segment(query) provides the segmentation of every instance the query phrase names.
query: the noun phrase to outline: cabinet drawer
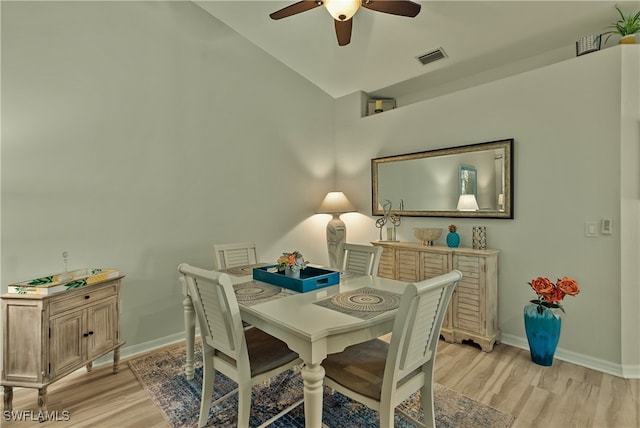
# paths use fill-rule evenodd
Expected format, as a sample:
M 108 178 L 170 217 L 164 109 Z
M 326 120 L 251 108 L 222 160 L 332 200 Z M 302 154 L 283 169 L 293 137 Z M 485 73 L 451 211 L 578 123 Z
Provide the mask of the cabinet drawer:
M 52 299 L 50 303 L 50 315 L 52 316 L 81 306 L 90 304 L 104 298 L 117 295 L 117 282 L 97 288 L 87 289 L 86 291 L 80 289 L 70 293 L 75 293 L 71 296 L 62 296 L 59 298 Z

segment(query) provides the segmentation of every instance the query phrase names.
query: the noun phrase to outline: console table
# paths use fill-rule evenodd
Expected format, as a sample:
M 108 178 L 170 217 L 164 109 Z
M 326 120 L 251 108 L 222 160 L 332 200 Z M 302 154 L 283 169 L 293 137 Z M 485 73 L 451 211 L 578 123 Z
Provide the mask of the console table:
M 4 411 L 12 411 L 13 387 L 37 388 L 39 410 L 46 410 L 48 385 L 84 366 L 90 371 L 94 360 L 113 351 L 113 372 L 118 373 L 120 347 L 125 343 L 120 340 L 119 321 L 121 275 L 116 278 L 49 295 L 7 293 L 0 296 L 3 320 L 3 367 L 0 383 L 4 389 Z
M 500 332 L 498 328 L 497 301 L 497 288 L 498 250 L 476 250 L 468 248 L 453 248 L 437 246 L 424 246 L 418 243 L 390 241 L 376 241 L 371 244 L 383 248 L 378 271 L 379 276 L 407 282 L 421 281 L 456 269 L 461 271 L 463 275 L 455 289 L 442 326 L 441 335 L 445 341 L 460 343 L 465 340 L 470 340 L 479 345 L 484 352 L 492 351 L 494 344 L 500 341 Z

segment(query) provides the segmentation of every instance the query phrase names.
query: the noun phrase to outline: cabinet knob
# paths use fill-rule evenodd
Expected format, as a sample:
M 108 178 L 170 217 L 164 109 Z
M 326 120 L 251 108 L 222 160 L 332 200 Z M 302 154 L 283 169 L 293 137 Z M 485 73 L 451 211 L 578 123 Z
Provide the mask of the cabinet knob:
M 86 299 L 90 299 L 90 295 L 85 295 L 84 298 Z

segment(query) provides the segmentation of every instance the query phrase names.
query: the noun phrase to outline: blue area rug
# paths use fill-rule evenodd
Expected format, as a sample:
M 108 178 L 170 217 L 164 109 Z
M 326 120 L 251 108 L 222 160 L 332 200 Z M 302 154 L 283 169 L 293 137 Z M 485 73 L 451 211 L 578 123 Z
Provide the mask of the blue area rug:
M 130 360 L 129 365 L 134 374 L 173 427 L 197 427 L 202 383 L 202 366 L 200 346 L 196 345 L 196 369 L 194 379 L 189 381 L 184 377 L 185 346 L 179 345 Z M 299 368 L 295 368 L 253 388 L 250 427 L 291 428 L 304 428 L 304 405 L 299 405 L 279 419 L 269 422 L 274 416 L 303 398 L 303 385 Z M 457 393 L 439 384 L 434 384 L 436 421 L 437 428 L 477 428 L 481 427 L 508 428 L 513 423 L 514 417 Z M 323 401 L 323 423 L 330 428 L 361 428 L 378 426 L 377 412 L 325 387 Z M 234 394 L 216 404 L 215 400 L 234 390 L 237 384 L 217 372 L 213 403 L 209 413 L 207 427 L 236 427 L 237 394 Z M 416 428 L 410 418 L 419 419 L 421 415 L 418 392 L 397 407 L 394 426 L 401 428 Z

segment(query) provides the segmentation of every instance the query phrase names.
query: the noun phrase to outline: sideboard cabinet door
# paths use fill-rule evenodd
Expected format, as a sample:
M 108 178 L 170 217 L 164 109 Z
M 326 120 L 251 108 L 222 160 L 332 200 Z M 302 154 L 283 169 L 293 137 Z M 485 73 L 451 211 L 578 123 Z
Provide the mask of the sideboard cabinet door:
M 454 300 L 455 313 L 454 317 L 455 341 L 471 340 L 480 345 L 483 351 L 492 351 L 494 343 L 498 342 L 500 338 L 497 322 L 497 254 L 483 255 L 460 254 L 454 253 L 453 258 L 454 269 L 460 270 L 463 276 L 457 285 Z
M 49 346 L 50 351 L 49 358 L 49 369 L 48 377 L 55 378 L 60 375 L 70 372 L 82 365 L 85 360 L 84 339 L 82 333 L 86 324 L 86 312 L 82 310 L 74 311 L 52 318 L 50 327 Z
M 399 249 L 398 251 L 397 279 L 401 281 L 412 282 L 419 281 L 420 265 L 419 267 L 420 259 L 420 253 L 411 250 Z
M 91 306 L 87 309 L 88 330 L 87 353 L 87 358 L 91 360 L 113 348 L 117 344 L 118 336 L 118 302 L 116 296 L 103 300 L 98 304 Z
M 387 246 L 383 246 L 383 251 L 380 257 L 378 275 L 385 278 L 394 279 L 396 278 L 396 262 L 395 257 L 396 253 L 395 249 Z

